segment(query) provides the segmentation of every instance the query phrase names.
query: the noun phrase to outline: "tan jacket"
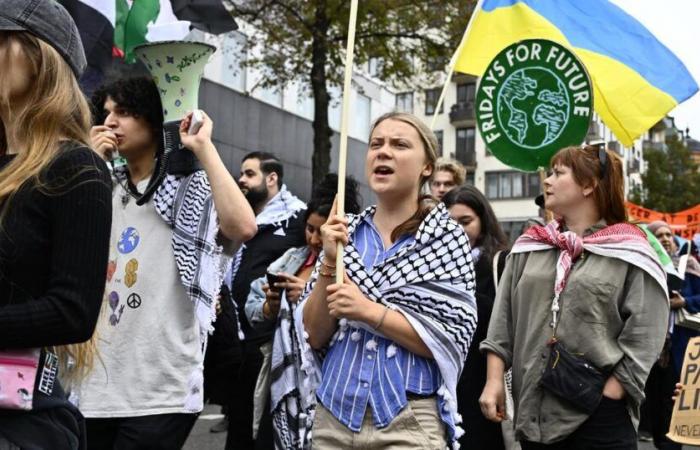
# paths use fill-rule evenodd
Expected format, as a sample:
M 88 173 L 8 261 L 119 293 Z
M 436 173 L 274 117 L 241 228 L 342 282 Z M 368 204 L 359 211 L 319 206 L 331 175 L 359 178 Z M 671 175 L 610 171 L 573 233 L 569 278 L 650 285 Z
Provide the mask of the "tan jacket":
M 669 307 L 664 293 L 658 283 L 643 270 L 619 260 L 584 252 L 572 267 L 567 285 L 560 298 L 561 309 L 557 337 L 570 352 L 581 353 L 602 371 L 614 374 L 624 387 L 627 394 L 629 412 L 636 427 L 638 422 L 639 406 L 644 398 L 644 386 L 649 372 L 662 348 L 668 323 Z M 486 340 L 480 344 L 481 351 L 493 352 L 503 359 L 507 368 L 513 367 L 513 392 L 516 408 L 515 426 L 517 439 L 545 443 L 560 441 L 569 435 L 585 421 L 588 415 L 539 387 L 539 382 L 548 357 L 547 342 L 552 335 L 550 306 L 552 300 L 558 249 L 527 253 L 511 254 L 500 282 Z

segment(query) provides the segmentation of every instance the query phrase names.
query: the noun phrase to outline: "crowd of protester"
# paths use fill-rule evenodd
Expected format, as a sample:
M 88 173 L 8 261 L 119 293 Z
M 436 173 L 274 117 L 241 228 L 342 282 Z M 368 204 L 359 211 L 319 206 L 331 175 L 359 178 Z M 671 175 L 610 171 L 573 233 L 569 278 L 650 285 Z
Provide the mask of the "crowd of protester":
M 625 209 L 621 158 L 600 146 L 566 147 L 553 156 L 541 204 L 557 218 L 545 224 L 534 218 L 511 247 L 486 196 L 465 181 L 465 169 L 456 161 L 439 159 L 436 135 L 416 116 L 391 111 L 375 120 L 368 136 L 364 180 L 377 203 L 363 209 L 356 179 L 347 179 L 343 214 L 338 214 L 337 175 L 330 174 L 317 184 L 307 204 L 285 187 L 283 161 L 273 153 L 253 151 L 242 158 L 238 180 L 228 172 L 212 140 L 213 121 L 204 113 L 202 128 L 189 134 L 190 113 L 180 126 L 181 145 L 195 156 L 199 166 L 186 173 L 169 173 L 162 139 L 163 115 L 157 88 L 147 77 L 110 79 L 87 103 L 76 82 L 86 63 L 73 21 L 60 6 L 44 1 L 28 12 L 17 1 L 0 13 L 0 385 L 0 449 L 33 448 L 70 449 L 182 448 L 205 402 L 221 405 L 226 417 L 214 430 L 227 432 L 226 449 L 446 448 L 487 449 L 635 449 L 641 410 L 658 449 L 680 448 L 665 437 L 686 345 L 699 332 L 678 321 L 679 312 L 700 313 L 700 265 L 692 242 L 681 243 L 668 223 L 630 224 Z

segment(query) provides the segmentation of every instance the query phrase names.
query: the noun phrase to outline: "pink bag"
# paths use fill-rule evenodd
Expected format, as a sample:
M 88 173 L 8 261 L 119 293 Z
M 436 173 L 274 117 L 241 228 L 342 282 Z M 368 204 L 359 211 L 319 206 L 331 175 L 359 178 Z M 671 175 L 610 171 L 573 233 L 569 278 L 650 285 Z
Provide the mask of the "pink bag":
M 32 410 L 34 388 L 40 357 L 40 349 L 4 351 L 0 351 L 0 409 L 25 410 Z

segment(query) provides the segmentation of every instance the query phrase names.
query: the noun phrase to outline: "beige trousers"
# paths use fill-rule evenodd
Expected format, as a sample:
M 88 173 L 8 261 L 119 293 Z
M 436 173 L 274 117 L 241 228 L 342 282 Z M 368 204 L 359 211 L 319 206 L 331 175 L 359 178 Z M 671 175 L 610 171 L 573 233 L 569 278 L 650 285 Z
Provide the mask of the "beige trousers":
M 351 430 L 341 423 L 322 405 L 318 402 L 314 421 L 312 450 L 360 449 L 365 450 L 401 450 L 405 449 L 444 450 L 447 446 L 445 426 L 439 415 L 436 396 L 430 398 L 410 400 L 406 406 L 393 420 L 387 427 L 379 429 L 374 425 L 369 405 L 365 414 L 360 432 L 356 433 Z

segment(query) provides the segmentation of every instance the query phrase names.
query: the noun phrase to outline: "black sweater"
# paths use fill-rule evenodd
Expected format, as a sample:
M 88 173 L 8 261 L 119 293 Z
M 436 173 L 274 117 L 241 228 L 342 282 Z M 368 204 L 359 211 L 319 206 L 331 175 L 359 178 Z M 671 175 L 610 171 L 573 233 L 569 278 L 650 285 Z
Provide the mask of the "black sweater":
M 39 176 L 42 189 L 38 188 L 36 182 L 28 181 L 18 190 L 10 202 L 0 225 L 0 348 L 43 347 L 81 342 L 89 339 L 95 328 L 104 292 L 111 222 L 111 182 L 106 164 L 89 148 L 65 144 L 59 154 Z M 0 170 L 11 161 L 12 155 L 0 156 Z

